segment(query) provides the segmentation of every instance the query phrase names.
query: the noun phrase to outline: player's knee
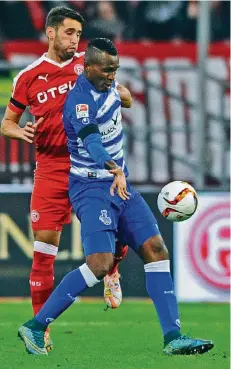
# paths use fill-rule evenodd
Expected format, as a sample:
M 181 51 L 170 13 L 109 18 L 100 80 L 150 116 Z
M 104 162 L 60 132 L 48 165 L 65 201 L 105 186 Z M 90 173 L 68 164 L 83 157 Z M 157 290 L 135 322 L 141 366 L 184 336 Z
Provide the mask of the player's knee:
M 112 263 L 105 262 L 102 264 L 97 264 L 91 265 L 89 266 L 91 270 L 92 270 L 95 275 L 97 279 L 101 279 L 105 277 L 107 273 L 111 270 L 113 265 Z
M 113 254 L 107 253 L 103 253 L 101 254 L 95 254 L 87 256 L 86 260 L 89 267 L 96 277 L 97 279 L 101 279 L 105 277 L 108 272 L 112 269 L 114 261 L 114 257 Z
M 44 243 L 53 245 L 58 247 L 59 245 L 59 244 L 61 233 L 60 231 L 46 230 L 37 230 L 39 231 L 34 231 L 34 237 L 35 241 L 43 242 Z
M 158 254 L 159 253 L 168 252 L 164 242 L 162 238 L 163 237 L 157 236 L 156 237 L 152 237 L 149 242 L 150 242 L 150 247 L 154 253 Z
M 105 264 L 101 266 L 100 266 L 98 270 L 98 274 L 97 278 L 100 279 L 104 278 L 108 272 L 112 269 L 112 265 L 110 264 Z
M 169 256 L 168 251 L 163 239 L 159 234 L 158 236 L 154 236 L 144 242 L 140 249 L 140 255 L 145 263 L 146 263 L 163 260 L 168 260 Z

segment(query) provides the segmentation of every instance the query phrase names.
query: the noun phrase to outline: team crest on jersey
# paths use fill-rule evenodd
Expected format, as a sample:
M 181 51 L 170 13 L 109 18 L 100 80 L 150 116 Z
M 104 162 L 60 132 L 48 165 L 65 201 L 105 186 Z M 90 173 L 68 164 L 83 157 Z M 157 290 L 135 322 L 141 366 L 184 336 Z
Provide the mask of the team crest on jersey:
M 107 216 L 107 210 L 101 210 L 101 215 L 99 216 L 99 220 L 106 225 L 110 225 L 111 223 L 111 218 Z
M 31 213 L 31 220 L 32 222 L 36 222 L 40 219 L 40 215 L 36 210 L 32 210 Z
M 76 113 L 77 119 L 84 118 L 88 118 L 89 116 L 89 106 L 86 104 L 79 104 L 77 105 L 76 106 Z
M 83 72 L 84 68 L 81 64 L 76 64 L 74 67 L 74 72 L 78 75 L 79 75 Z

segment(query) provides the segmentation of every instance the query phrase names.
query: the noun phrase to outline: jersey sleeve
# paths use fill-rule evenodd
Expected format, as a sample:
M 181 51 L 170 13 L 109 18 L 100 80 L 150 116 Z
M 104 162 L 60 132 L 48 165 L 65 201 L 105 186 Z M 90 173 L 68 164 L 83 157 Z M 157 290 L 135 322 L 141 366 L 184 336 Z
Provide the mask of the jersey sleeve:
M 9 102 L 8 107 L 15 112 L 20 114 L 21 113 L 25 110 L 26 106 L 28 106 L 29 105 L 27 95 L 27 88 L 26 73 L 22 73 L 22 75 L 21 72 L 14 78 L 13 85 L 12 95 Z
M 97 106 L 93 98 L 89 95 L 83 92 L 82 93 L 78 92 L 73 94 L 74 95 L 69 94 L 68 99 L 67 108 L 70 113 L 70 121 L 78 136 L 81 130 L 88 126 L 94 125 L 98 131 L 98 127 L 96 119 L 97 111 Z M 94 134 L 94 127 L 92 132 Z

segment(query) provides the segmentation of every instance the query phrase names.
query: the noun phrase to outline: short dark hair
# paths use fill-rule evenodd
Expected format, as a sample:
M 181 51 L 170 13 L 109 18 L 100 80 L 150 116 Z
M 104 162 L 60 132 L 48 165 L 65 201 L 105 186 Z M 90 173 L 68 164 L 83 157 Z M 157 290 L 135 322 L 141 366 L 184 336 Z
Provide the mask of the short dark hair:
M 51 9 L 48 14 L 46 20 L 45 28 L 47 29 L 49 27 L 56 27 L 63 23 L 64 19 L 68 18 L 73 19 L 77 21 L 83 25 L 84 21 L 84 19 L 79 13 L 72 9 L 66 7 L 60 6 L 61 7 L 56 7 Z
M 87 50 L 95 48 L 103 52 L 107 52 L 110 56 L 111 55 L 115 56 L 119 54 L 118 53 L 117 48 L 116 48 L 111 40 L 106 38 L 95 38 L 90 41 L 89 42 L 87 46 Z

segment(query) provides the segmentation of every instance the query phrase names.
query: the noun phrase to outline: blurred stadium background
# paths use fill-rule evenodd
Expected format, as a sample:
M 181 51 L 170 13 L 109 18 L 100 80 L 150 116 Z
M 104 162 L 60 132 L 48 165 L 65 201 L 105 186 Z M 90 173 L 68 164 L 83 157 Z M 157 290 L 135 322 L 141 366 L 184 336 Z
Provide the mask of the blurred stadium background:
M 180 301 L 228 301 L 230 285 L 230 267 L 229 186 L 230 182 L 229 161 L 229 109 L 230 91 L 229 86 L 230 72 L 229 68 L 230 40 L 230 1 L 148 1 L 11 1 L 0 1 L 0 116 L 2 117 L 10 96 L 13 76 L 20 70 L 46 51 L 47 45 L 44 30 L 45 16 L 52 7 L 64 4 L 81 12 L 87 21 L 79 51 L 84 50 L 87 40 L 95 36 L 108 37 L 115 41 L 120 54 L 121 65 L 117 79 L 129 88 L 134 98 L 133 108 L 123 111 L 124 128 L 126 133 L 126 154 L 132 183 L 140 190 L 159 220 L 160 227 L 171 254 L 172 268 L 177 294 Z M 33 181 L 34 159 L 34 147 L 22 142 L 10 140 L 0 137 L 0 277 L 1 283 L 0 296 L 29 296 L 28 278 L 32 255 L 32 236 L 29 224 L 29 201 Z M 175 225 L 161 218 L 156 208 L 156 198 L 160 187 L 172 180 L 184 180 L 190 182 L 199 193 L 199 207 L 197 213 L 185 223 Z M 56 262 L 56 283 L 64 274 L 82 263 L 83 253 L 79 238 L 79 225 L 74 217 L 72 224 L 64 229 L 60 250 Z M 131 251 L 121 267 L 124 297 L 146 297 L 142 267 L 137 257 Z M 102 286 L 97 286 L 86 293 L 96 296 L 102 296 Z M 21 126 L 31 117 L 28 110 L 22 119 Z

